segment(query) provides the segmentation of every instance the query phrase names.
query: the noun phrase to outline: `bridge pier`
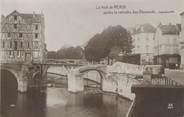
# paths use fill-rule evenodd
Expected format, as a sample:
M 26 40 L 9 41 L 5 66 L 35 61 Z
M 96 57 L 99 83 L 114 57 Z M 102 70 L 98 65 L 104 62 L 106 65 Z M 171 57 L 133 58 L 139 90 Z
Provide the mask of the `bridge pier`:
M 28 77 L 30 77 L 29 74 L 30 76 L 29 71 L 29 66 L 25 66 L 23 65 L 22 64 L 21 69 L 18 73 L 18 77 L 17 75 L 18 79 L 17 77 L 18 87 L 18 91 L 22 93 L 27 92 L 28 88 Z
M 82 73 L 75 73 L 78 71 L 75 70 L 71 71 L 68 75 L 68 91 L 75 93 L 80 92 L 82 92 L 84 90 L 84 86 L 83 75 Z
M 22 93 L 25 92 L 27 92 L 28 88 L 28 82 L 25 80 L 20 80 L 22 81 L 18 81 L 18 91 Z

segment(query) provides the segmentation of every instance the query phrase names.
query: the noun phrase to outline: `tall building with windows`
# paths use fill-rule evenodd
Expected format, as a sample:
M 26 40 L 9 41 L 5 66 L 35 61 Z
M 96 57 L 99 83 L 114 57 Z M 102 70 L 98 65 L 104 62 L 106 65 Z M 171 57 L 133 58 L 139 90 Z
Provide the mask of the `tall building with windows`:
M 181 26 L 180 39 L 180 50 L 181 62 L 181 66 L 180 67 L 184 69 L 184 12 L 183 12 L 180 14 L 181 18 Z
M 132 54 L 140 54 L 140 64 L 153 64 L 154 47 L 154 38 L 156 29 L 150 24 L 143 24 L 141 25 L 136 27 L 132 33 L 132 41 L 134 49 L 133 47 L 132 52 Z
M 6 16 L 2 15 L 1 18 L 1 38 L 0 36 L 1 45 L 0 49 L 1 55 L 1 62 L 33 62 L 31 61 L 38 62 L 43 62 L 45 54 L 46 54 L 46 49 L 44 33 L 45 26 L 44 25 L 44 16 L 41 12 L 41 14 L 36 14 L 34 13 L 30 14 L 20 13 L 16 10 Z
M 179 47 L 179 35 L 181 28 L 180 30 L 181 25 L 175 25 L 171 24 L 165 25 L 160 24 L 157 28 L 157 30 L 155 36 L 155 47 L 154 58 L 155 64 L 160 64 L 164 66 L 164 67 L 173 68 L 179 67 L 180 62 Z

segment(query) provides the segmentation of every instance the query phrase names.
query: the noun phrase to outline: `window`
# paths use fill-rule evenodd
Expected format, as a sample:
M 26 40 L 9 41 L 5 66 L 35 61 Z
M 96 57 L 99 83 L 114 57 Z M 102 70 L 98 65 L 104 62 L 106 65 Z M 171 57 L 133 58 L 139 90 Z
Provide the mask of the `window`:
M 5 42 L 3 41 L 2 49 L 3 48 L 5 48 Z
M 21 33 L 19 33 L 19 38 L 22 38 L 23 36 L 23 34 Z
M 35 25 L 35 30 L 38 30 L 38 24 Z
M 10 51 L 10 56 L 11 58 L 14 57 L 14 51 Z
M 17 56 L 19 56 L 19 51 L 16 52 Z
M 21 48 L 23 47 L 23 43 L 22 40 L 20 44 Z
M 39 45 L 37 41 L 34 41 L 34 49 L 38 49 L 39 47 Z
M 10 48 L 12 48 L 12 42 L 10 40 Z
M 35 36 L 36 40 L 38 37 L 38 33 L 36 33 Z
M 17 29 L 17 24 L 14 24 L 14 29 Z
M 12 34 L 8 33 L 8 37 L 12 36 L 10 35 Z
M 39 56 L 39 52 L 33 52 L 33 54 L 34 58 L 38 58 Z
M 14 49 L 17 50 L 17 41 L 14 41 Z
M 29 42 L 27 42 L 27 46 L 29 49 L 30 44 L 29 46 Z
M 15 22 L 17 20 L 17 16 L 15 14 L 14 18 Z
M 21 54 L 22 58 L 24 58 L 24 53 L 22 51 Z

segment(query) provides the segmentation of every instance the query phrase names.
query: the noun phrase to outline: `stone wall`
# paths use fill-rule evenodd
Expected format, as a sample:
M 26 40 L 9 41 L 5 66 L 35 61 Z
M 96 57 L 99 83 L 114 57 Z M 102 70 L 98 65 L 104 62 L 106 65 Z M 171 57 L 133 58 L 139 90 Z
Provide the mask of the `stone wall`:
M 127 98 L 131 100 L 133 100 L 135 96 L 135 94 L 131 93 L 131 87 L 133 84 L 137 84 L 140 82 L 134 79 L 135 76 L 131 76 L 126 74 L 122 74 L 114 73 L 115 74 L 111 74 L 106 77 L 108 78 L 103 79 L 102 86 L 102 90 L 108 92 L 116 93 L 121 96 Z

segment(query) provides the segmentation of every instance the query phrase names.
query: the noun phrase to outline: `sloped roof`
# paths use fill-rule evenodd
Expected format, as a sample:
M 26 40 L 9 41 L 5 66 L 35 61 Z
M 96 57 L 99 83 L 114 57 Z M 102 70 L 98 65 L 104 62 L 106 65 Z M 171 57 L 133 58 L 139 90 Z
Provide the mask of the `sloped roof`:
M 163 35 L 164 34 L 171 34 L 172 35 L 179 34 L 181 27 L 181 25 L 174 25 L 170 24 L 168 25 L 160 25 L 159 27 Z
M 18 15 L 22 17 L 25 21 L 27 23 L 32 23 L 41 22 L 42 14 L 38 14 L 32 13 L 34 14 L 19 13 L 18 11 L 14 10 L 13 12 L 6 16 L 7 17 L 8 17 L 12 15 Z
M 156 29 L 155 27 L 154 27 L 150 24 L 143 24 L 141 25 L 135 29 L 134 30 L 134 34 L 143 33 L 155 33 Z

